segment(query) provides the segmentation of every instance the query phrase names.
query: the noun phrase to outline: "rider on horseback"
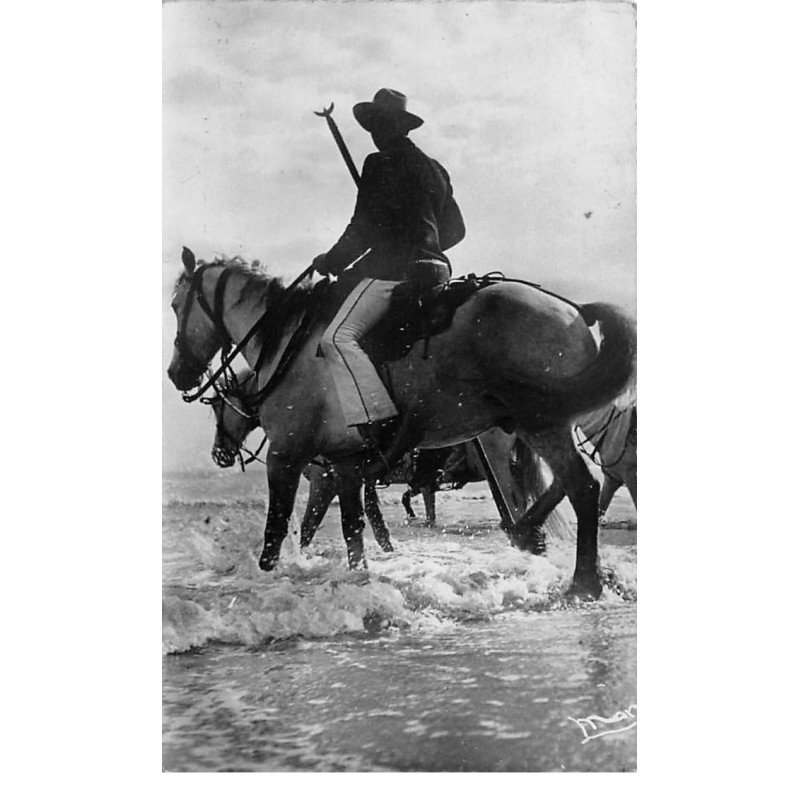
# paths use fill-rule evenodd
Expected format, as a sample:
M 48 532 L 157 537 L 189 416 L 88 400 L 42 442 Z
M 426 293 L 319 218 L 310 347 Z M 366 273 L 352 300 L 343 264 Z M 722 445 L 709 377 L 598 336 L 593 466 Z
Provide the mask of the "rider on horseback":
M 354 215 L 338 242 L 325 254 L 317 256 L 312 264 L 319 273 L 337 275 L 359 258 L 354 270 L 362 277 L 321 338 L 321 350 L 329 363 L 347 425 L 358 427 L 370 441 L 369 424 L 397 416 L 398 412 L 372 363 L 360 346 L 360 341 L 389 309 L 393 291 L 401 283 L 410 282 L 421 292 L 448 281 L 451 274 L 450 264 L 444 252 L 464 238 L 465 228 L 446 170 L 414 145 L 406 134 L 424 124 L 422 119 L 406 111 L 406 97 L 398 91 L 382 88 L 376 93 L 372 102 L 357 103 L 352 110 L 358 123 L 371 134 L 378 152 L 370 154 L 364 161 Z

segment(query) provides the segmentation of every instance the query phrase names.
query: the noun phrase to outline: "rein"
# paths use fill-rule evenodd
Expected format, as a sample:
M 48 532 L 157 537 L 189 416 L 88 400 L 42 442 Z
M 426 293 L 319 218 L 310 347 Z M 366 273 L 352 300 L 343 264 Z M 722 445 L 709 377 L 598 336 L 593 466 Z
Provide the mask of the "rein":
M 244 418 L 254 420 L 260 417 L 256 414 L 248 413 L 239 408 L 229 400 L 229 396 L 234 396 L 236 391 L 230 390 L 226 393 L 226 389 L 216 383 L 213 385 L 219 399 L 232 410 Z M 211 399 L 203 397 L 199 401 L 204 404 L 210 405 L 215 401 Z
M 223 352 L 221 365 L 208 379 L 201 387 L 191 394 L 184 392 L 182 396 L 184 402 L 191 403 L 202 397 L 211 386 L 218 390 L 216 381 L 228 371 L 232 374 L 231 362 L 240 353 L 253 337 L 270 313 L 268 309 L 258 319 L 237 345 L 228 352 Z M 228 274 L 227 270 L 223 270 L 215 291 L 215 304 L 219 310 L 219 317 L 209 308 L 201 289 L 193 280 L 192 287 L 197 293 L 198 303 L 219 330 L 220 326 L 225 333 L 226 338 L 231 339 L 223 325 L 219 325 L 216 319 L 222 320 L 221 309 L 221 301 L 224 294 L 224 285 L 227 281 Z M 285 289 L 288 293 L 313 273 L 313 267 L 309 266 Z M 192 295 L 190 293 L 179 338 L 184 332 Z M 219 282 L 224 282 L 223 287 L 220 292 Z M 196 358 L 189 350 L 189 354 L 197 362 Z M 271 379 L 268 386 L 272 383 Z
M 240 462 L 243 473 L 246 465 L 256 461 L 265 465 L 267 464 L 266 460 L 257 457 L 267 442 L 267 435 L 265 434 L 261 442 L 254 453 L 242 446 L 238 449 L 246 453 L 250 457 L 246 460 L 242 460 L 241 455 L 239 453 Z
M 612 423 L 624 413 L 624 409 L 617 408 L 609 415 L 609 419 L 594 433 L 598 438 L 596 443 L 587 435 L 582 441 L 576 436 L 576 444 L 579 450 L 585 455 L 607 475 L 606 469 L 614 466 L 622 461 L 627 450 L 627 444 L 623 444 L 620 455 L 614 462 L 607 464 L 602 463 L 596 457 Z M 594 448 L 593 452 L 589 453 L 583 445 L 591 444 Z

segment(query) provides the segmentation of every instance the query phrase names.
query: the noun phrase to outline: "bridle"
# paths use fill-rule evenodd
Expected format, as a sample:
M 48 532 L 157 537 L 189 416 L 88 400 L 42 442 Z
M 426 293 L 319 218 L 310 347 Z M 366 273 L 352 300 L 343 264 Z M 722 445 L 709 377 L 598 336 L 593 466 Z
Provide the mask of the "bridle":
M 189 276 L 189 289 L 180 326 L 174 341 L 174 345 L 182 360 L 188 362 L 189 367 L 200 374 L 208 369 L 208 362 L 197 356 L 188 343 L 186 332 L 193 302 L 196 298 L 198 307 L 208 316 L 214 327 L 215 332 L 223 342 L 223 369 L 230 366 L 230 359 L 226 358 L 231 346 L 230 336 L 224 324 L 222 312 L 225 291 L 230 274 L 228 270 L 223 269 L 217 282 L 214 293 L 214 308 L 210 306 L 203 291 L 203 278 L 208 265 L 201 265 Z M 216 387 L 216 375 L 193 397 L 184 392 L 183 399 L 188 402 L 198 398 L 212 385 Z
M 215 288 L 213 309 L 209 304 L 203 292 L 202 281 L 205 270 L 216 263 L 199 265 L 189 276 L 189 290 L 184 309 L 182 321 L 174 341 L 174 346 L 181 359 L 186 361 L 200 374 L 207 370 L 210 374 L 209 362 L 202 359 L 194 353 L 188 343 L 186 331 L 193 301 L 196 297 L 199 306 L 209 318 L 223 342 L 221 366 L 211 375 L 205 383 L 192 393 L 183 392 L 182 399 L 189 404 L 197 400 L 209 404 L 214 401 L 203 396 L 209 388 L 213 387 L 218 397 L 238 414 L 251 419 L 257 419 L 258 415 L 245 413 L 230 402 L 227 395 L 232 393 L 229 387 L 238 387 L 235 373 L 231 365 L 232 361 L 245 347 L 267 319 L 269 310 L 262 315 L 233 349 L 230 335 L 225 327 L 222 313 L 225 291 L 230 272 L 223 268 Z M 258 406 L 282 377 L 290 360 L 290 347 L 281 356 L 275 371 L 263 388 L 250 398 Z M 246 464 L 255 460 L 265 463 L 258 455 L 266 444 L 266 435 L 254 453 L 240 445 L 236 453 L 243 471 Z M 313 264 L 304 270 L 287 289 L 289 293 L 314 272 Z M 227 377 L 228 387 L 220 387 L 218 381 L 221 376 Z M 244 462 L 240 451 L 247 453 L 249 458 Z M 226 430 L 222 432 L 229 438 Z M 300 328 L 293 337 L 299 334 Z
M 266 464 L 264 460 L 258 457 L 267 442 L 266 433 L 254 453 L 245 447 L 243 442 L 236 442 L 235 438 L 229 433 L 224 423 L 221 410 L 217 417 L 216 432 L 222 435 L 223 445 L 234 460 L 238 458 L 241 469 L 244 473 L 246 465 L 256 461 Z M 217 398 L 200 398 L 201 403 L 213 406 L 216 402 L 220 402 L 240 416 L 249 421 L 259 420 L 259 415 L 251 411 L 245 404 L 245 397 L 238 393 L 239 386 L 234 377 L 233 386 L 229 385 L 221 387 L 215 383 L 214 388 L 217 393 Z M 233 395 L 245 405 L 244 411 L 231 401 Z M 223 449 L 215 446 L 212 451 L 212 455 L 220 466 L 217 451 Z M 245 460 L 242 455 L 242 451 L 249 457 Z
M 198 303 L 207 314 L 226 343 L 223 349 L 221 366 L 215 371 L 201 387 L 192 393 L 184 392 L 182 396 L 184 401 L 190 403 L 199 399 L 211 386 L 218 387 L 216 382 L 225 372 L 234 375 L 231 364 L 236 355 L 240 353 L 263 325 L 270 313 L 269 309 L 259 318 L 236 346 L 231 350 L 232 342 L 222 319 L 222 305 L 226 283 L 230 274 L 226 269 L 222 272 L 215 290 L 215 308 L 211 310 L 202 292 L 202 284 L 196 281 L 196 275 L 208 267 L 217 265 L 213 263 L 200 265 L 192 274 L 191 288 L 197 295 Z M 186 322 L 192 297 L 191 292 L 187 300 L 184 319 L 175 341 L 175 345 L 182 358 L 188 357 L 193 362 L 195 367 L 200 366 L 199 373 L 208 368 L 208 362 L 202 362 L 184 342 Z M 256 395 L 259 401 L 263 400 L 282 377 L 290 360 L 290 348 L 287 348 L 268 382 Z M 287 287 L 286 292 L 290 293 L 304 280 L 313 274 L 314 268 L 312 264 L 307 268 Z M 300 329 L 294 335 L 299 335 Z

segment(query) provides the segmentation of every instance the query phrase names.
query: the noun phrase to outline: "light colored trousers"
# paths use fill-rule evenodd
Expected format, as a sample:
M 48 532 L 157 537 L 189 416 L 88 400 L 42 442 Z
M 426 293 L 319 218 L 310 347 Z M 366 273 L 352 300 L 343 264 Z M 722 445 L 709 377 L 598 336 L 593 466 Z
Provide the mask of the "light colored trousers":
M 325 359 L 329 363 L 337 392 L 347 425 L 352 426 L 374 422 L 396 416 L 398 412 L 376 370 L 359 343 L 367 333 L 383 316 L 389 308 L 392 293 L 398 282 L 387 281 L 365 278 L 351 292 L 322 336 L 320 346 Z

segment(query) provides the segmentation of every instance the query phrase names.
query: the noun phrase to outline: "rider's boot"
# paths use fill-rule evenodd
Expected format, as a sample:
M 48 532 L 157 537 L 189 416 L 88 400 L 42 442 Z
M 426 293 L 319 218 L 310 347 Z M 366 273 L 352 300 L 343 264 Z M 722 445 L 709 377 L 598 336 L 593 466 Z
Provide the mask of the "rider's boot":
M 391 470 L 414 445 L 411 435 L 412 430 L 411 415 L 402 412 L 400 416 L 370 424 L 358 425 L 358 430 L 367 443 L 368 447 L 376 456 L 372 461 L 367 463 L 364 472 L 366 478 L 378 480 L 388 475 Z

